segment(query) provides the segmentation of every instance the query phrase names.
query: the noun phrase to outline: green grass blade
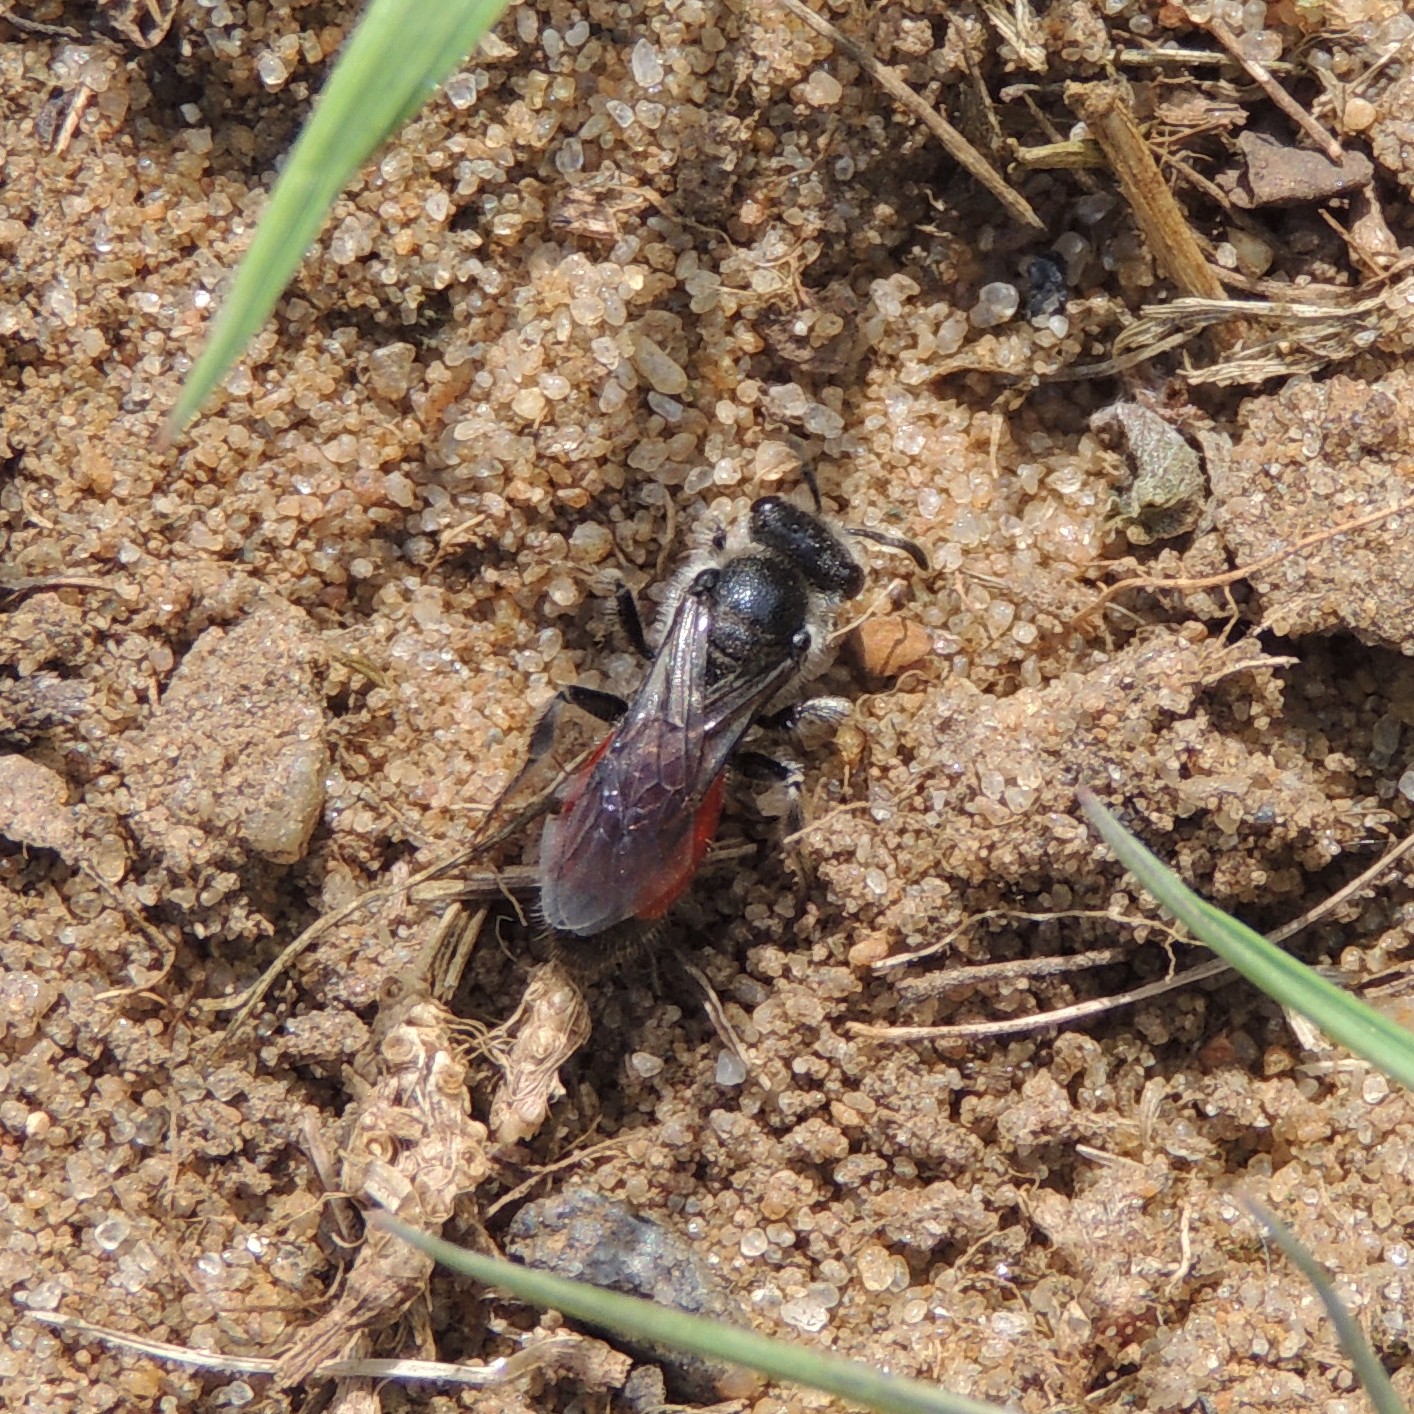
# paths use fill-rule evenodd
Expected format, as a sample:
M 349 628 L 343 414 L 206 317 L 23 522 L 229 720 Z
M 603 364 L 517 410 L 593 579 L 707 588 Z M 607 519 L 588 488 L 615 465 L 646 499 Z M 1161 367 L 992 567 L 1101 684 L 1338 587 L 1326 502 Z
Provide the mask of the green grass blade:
M 1393 1388 L 1388 1375 L 1357 1321 L 1339 1297 L 1327 1271 L 1272 1211 L 1250 1196 L 1239 1194 L 1238 1198 L 1264 1228 L 1271 1239 L 1317 1291 L 1334 1326 L 1340 1343 L 1377 1414 L 1410 1414 Z
M 575 1319 L 640 1340 L 648 1340 L 712 1359 L 730 1361 L 776 1379 L 804 1385 L 885 1414 L 1002 1414 L 998 1407 L 947 1393 L 924 1381 L 885 1373 L 869 1365 L 820 1350 L 768 1338 L 746 1330 L 651 1302 L 467 1251 L 378 1213 L 370 1220 L 387 1227 L 414 1246 L 449 1267 L 487 1285 L 499 1287 L 532 1304 L 555 1309 Z
M 165 432 L 169 440 L 181 430 L 260 328 L 325 221 L 334 200 L 355 172 L 455 69 L 505 9 L 510 0 L 372 0 L 329 79 L 276 184 L 266 210 L 201 355 L 182 387 Z
M 1328 1036 L 1403 1084 L 1414 1089 L 1414 1034 L 1356 997 L 1329 982 L 1314 971 L 1243 924 L 1194 894 L 1164 865 L 1127 832 L 1091 792 L 1082 788 L 1078 793 L 1083 809 L 1120 861 L 1152 895 L 1206 945 L 1277 1002 L 1305 1015 Z

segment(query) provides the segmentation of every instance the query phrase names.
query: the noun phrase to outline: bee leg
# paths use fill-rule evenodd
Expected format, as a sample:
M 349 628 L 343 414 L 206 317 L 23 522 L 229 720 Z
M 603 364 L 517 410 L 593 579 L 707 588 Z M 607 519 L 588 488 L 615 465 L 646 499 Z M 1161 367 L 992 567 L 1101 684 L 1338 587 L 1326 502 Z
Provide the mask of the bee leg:
M 636 653 L 646 660 L 651 660 L 653 653 L 648 643 L 635 597 L 631 589 L 621 581 L 615 591 L 616 603 L 621 624 L 625 634 Z
M 797 765 L 749 749 L 738 751 L 732 758 L 733 767 L 750 779 L 784 785 L 787 795 L 787 808 L 784 820 L 786 839 L 782 841 L 782 853 L 788 868 L 796 877 L 798 884 L 798 910 L 803 907 L 814 880 L 814 868 L 802 848 L 798 837 L 806 822 L 803 791 L 803 773 Z
M 547 753 L 553 744 L 559 713 L 568 704 L 610 725 L 617 723 L 627 711 L 628 703 L 614 694 L 578 685 L 570 685 L 561 689 L 551 701 L 532 731 L 528 753 L 528 764 L 536 762 Z
M 804 725 L 815 724 L 832 727 L 837 726 L 849 717 L 852 707 L 849 699 L 837 696 L 822 696 L 793 704 L 757 719 L 757 725 L 773 730 L 792 732 Z
M 788 833 L 793 834 L 804 826 L 803 789 L 803 774 L 799 766 L 754 750 L 739 750 L 732 758 L 732 768 L 748 779 L 764 783 L 784 785 L 787 795 L 786 825 Z

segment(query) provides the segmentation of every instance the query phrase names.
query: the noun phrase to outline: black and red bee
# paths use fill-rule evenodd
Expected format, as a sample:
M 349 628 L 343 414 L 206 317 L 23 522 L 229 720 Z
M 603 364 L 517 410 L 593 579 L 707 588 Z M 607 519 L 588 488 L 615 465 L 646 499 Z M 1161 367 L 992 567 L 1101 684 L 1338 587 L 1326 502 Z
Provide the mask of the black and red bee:
M 849 705 L 831 697 L 779 709 L 792 688 L 817 669 L 834 609 L 863 591 L 864 572 L 840 536 L 819 517 L 776 495 L 754 501 L 744 534 L 733 540 L 719 533 L 709 559 L 690 562 L 676 579 L 664 609 L 665 627 L 655 653 L 650 651 L 631 593 L 622 589 L 619 602 L 628 635 L 652 663 L 632 702 L 583 686 L 564 689 L 536 728 L 531 745 L 532 759 L 549 749 L 558 708 L 568 702 L 614 726 L 563 790 L 558 810 L 545 824 L 539 862 L 540 908 L 547 926 L 565 943 L 661 919 L 689 886 L 716 832 L 728 765 L 798 788 L 799 770 L 739 747 L 754 724 L 789 727 L 809 717 L 838 719 Z M 928 560 L 914 543 L 870 530 L 847 531 L 902 550 L 926 570 Z

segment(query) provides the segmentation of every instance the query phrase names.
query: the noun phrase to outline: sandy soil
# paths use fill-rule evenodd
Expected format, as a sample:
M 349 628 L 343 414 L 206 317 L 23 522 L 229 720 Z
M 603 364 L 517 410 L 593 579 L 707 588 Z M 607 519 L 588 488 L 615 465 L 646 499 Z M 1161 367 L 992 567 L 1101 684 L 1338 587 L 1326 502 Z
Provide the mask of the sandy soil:
M 1175 297 L 1103 165 L 1011 170 L 1046 232 L 1018 226 L 846 57 L 772 5 L 545 3 L 519 12 L 350 190 L 253 351 L 172 452 L 155 437 L 354 7 L 183 2 L 160 44 L 146 12 L 38 0 L 0 27 L 0 574 L 0 949 L 0 1402 L 20 1412 L 300 1407 L 266 1377 L 194 1373 L 33 1320 L 54 1311 L 143 1336 L 246 1356 L 288 1353 L 341 1292 L 358 1217 L 328 1195 L 425 1150 L 430 1133 L 357 1126 L 434 1074 L 464 1161 L 446 1178 L 448 1234 L 498 1245 L 528 1199 L 598 1192 L 668 1226 L 752 1323 L 1025 1409 L 1358 1410 L 1362 1401 L 1311 1290 L 1266 1251 L 1232 1191 L 1265 1198 L 1330 1267 L 1393 1370 L 1408 1361 L 1414 1116 L 1407 1097 L 1343 1054 L 1304 1047 L 1277 1008 L 1225 977 L 1061 1024 L 1032 1019 L 1205 961 L 1169 938 L 1077 816 L 1073 788 L 1087 782 L 1206 895 L 1263 928 L 1300 917 L 1369 865 L 1414 815 L 1414 569 L 1407 512 L 1273 560 L 1317 532 L 1390 508 L 1413 488 L 1408 290 L 1388 268 L 1410 240 L 1412 24 L 1394 0 L 1270 7 L 1251 43 L 1375 175 L 1358 189 L 1318 192 L 1292 158 L 1283 205 L 1239 205 L 1240 132 L 1296 133 L 1234 65 L 1145 62 L 1155 41 L 1218 49 L 1173 6 L 1053 4 L 1021 55 L 977 12 L 940 4 L 834 11 L 834 20 L 997 158 L 1072 135 L 1062 83 L 1124 73 L 1210 256 L 1255 298 L 1296 282 L 1375 302 L 1341 318 L 1306 375 L 1183 382 L 1178 360 L 1211 369 L 1230 338 L 1078 381 L 1051 375 L 1104 360 L 1142 305 Z M 447 905 L 395 886 L 464 846 L 521 763 L 536 714 L 569 681 L 630 691 L 641 671 L 613 616 L 619 577 L 652 606 L 679 558 L 767 491 L 795 492 L 804 457 L 836 513 L 926 545 L 932 571 L 870 548 L 874 667 L 843 654 L 824 682 L 856 702 L 852 720 L 806 757 L 811 826 L 793 867 L 747 788 L 730 805 L 722 839 L 745 847 L 708 871 L 651 956 L 588 989 L 593 1042 L 563 1069 L 565 1092 L 538 1133 L 494 1153 L 484 1128 L 497 1073 L 445 1019 L 389 992 L 439 938 Z M 481 1360 L 519 1349 L 535 1315 L 440 1274 L 368 1322 L 368 1350 Z M 1298 936 L 1294 949 L 1397 1007 L 1409 941 L 1410 880 L 1402 867 Z M 609 1359 L 475 1393 L 339 1390 L 340 1407 L 549 1409 L 612 1396 L 628 1367 Z M 450 1009 L 467 1024 L 506 1021 L 545 947 L 508 907 L 483 926 Z M 379 886 L 288 966 L 243 1033 L 225 1038 L 231 1004 L 305 927 Z M 751 1073 L 725 1050 L 677 953 L 715 986 Z M 1225 585 L 1099 593 L 1125 576 L 1206 577 L 1262 561 Z M 775 1388 L 745 1396 L 754 1414 L 823 1407 L 823 1397 Z M 532 862 L 533 828 L 484 863 Z M 866 1032 L 902 1026 L 973 1028 L 918 1040 Z

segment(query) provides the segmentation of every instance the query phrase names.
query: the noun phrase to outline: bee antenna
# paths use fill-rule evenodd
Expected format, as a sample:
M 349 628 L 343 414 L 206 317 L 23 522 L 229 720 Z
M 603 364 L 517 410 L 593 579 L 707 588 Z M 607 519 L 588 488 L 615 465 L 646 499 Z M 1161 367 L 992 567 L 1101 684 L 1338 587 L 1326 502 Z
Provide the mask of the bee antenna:
M 931 567 L 927 554 L 922 547 L 912 540 L 886 532 L 859 527 L 849 527 L 846 532 L 853 537 L 866 540 L 903 553 L 910 557 L 920 570 L 927 573 Z

